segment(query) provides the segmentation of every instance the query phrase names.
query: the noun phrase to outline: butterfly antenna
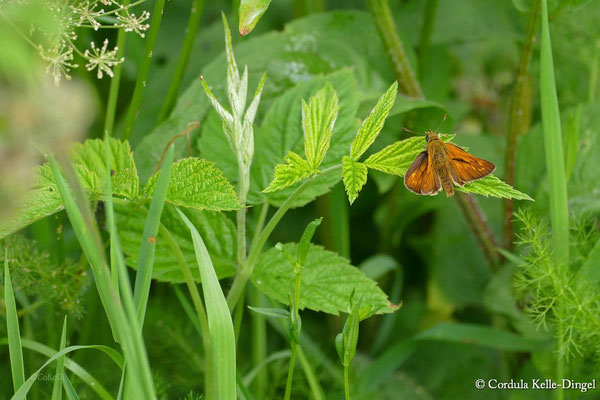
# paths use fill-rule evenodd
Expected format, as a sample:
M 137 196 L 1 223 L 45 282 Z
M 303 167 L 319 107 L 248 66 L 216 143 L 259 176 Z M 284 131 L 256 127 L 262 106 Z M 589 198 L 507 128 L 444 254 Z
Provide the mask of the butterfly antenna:
M 436 130 L 435 131 L 436 135 L 438 131 L 441 127 L 447 118 L 448 116 L 448 114 L 446 113 L 443 118 L 440 124 Z
M 423 134 L 418 132 L 417 132 L 407 129 L 409 128 L 403 127 L 402 126 L 402 130 L 406 132 L 413 133 L 419 135 Z

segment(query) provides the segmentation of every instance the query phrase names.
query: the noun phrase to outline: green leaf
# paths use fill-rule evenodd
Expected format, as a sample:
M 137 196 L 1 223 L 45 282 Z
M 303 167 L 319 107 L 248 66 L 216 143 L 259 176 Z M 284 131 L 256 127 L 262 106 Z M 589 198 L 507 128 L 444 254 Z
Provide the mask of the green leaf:
M 351 146 L 351 156 L 354 160 L 358 160 L 361 155 L 368 149 L 375 140 L 382 128 L 391 108 L 394 104 L 396 97 L 398 83 L 395 81 L 386 92 L 382 95 L 373 109 L 364 121 L 359 130 L 357 135 L 354 139 Z
M 306 228 L 298 244 L 297 261 L 300 266 L 303 266 L 306 260 L 307 255 L 310 248 L 311 241 L 317 228 L 319 227 L 321 223 L 323 218 L 322 217 L 314 220 L 309 223 Z
M 262 16 L 266 11 L 270 4 L 271 0 L 241 0 L 239 7 L 239 31 L 241 36 L 244 36 L 250 33 L 254 28 Z
M 215 211 L 224 210 L 233 210 L 238 209 L 240 205 L 234 188 L 227 180 L 219 169 L 215 167 L 214 163 L 194 157 L 190 157 L 176 161 L 172 167 L 166 201 L 176 206 Z M 150 178 L 144 189 L 144 196 L 152 197 L 160 172 Z
M 290 312 L 287 310 L 279 308 L 266 308 L 254 307 L 248 306 L 249 309 L 260 314 L 265 316 L 270 317 L 281 319 L 285 319 L 287 320 L 290 316 Z
M 394 143 L 386 147 L 377 153 L 373 154 L 365 161 L 365 165 L 369 168 L 381 171 L 386 173 L 400 176 L 404 176 L 406 172 L 419 153 L 425 150 L 425 141 L 423 137 L 418 136 Z M 489 175 L 479 180 L 468 183 L 462 187 L 456 186 L 457 190 L 483 195 L 487 197 L 510 198 L 521 200 L 527 200 L 534 201 L 531 197 L 524 193 L 520 192 L 493 175 Z M 449 142 L 453 139 L 455 135 L 439 135 L 445 142 Z
M 159 281 L 175 283 L 180 283 L 185 281 L 175 250 L 172 246 L 177 246 L 188 264 L 193 265 L 195 261 L 193 245 L 187 228 L 177 216 L 171 207 L 166 207 L 163 212 L 161 218 L 162 225 L 156 238 L 156 246 L 152 277 Z M 223 278 L 234 275 L 236 271 L 235 226 L 232 221 L 222 213 L 215 212 L 187 210 L 186 214 L 196 227 L 203 237 L 211 255 L 216 272 L 219 278 Z M 128 265 L 137 269 L 140 252 L 140 246 L 143 235 L 143 228 L 147 213 L 145 208 L 115 204 L 115 211 L 121 244 Z M 196 281 L 201 279 L 197 269 L 192 267 L 191 271 Z
M 64 206 L 56 185 L 54 176 L 48 163 L 35 169 L 32 188 L 25 198 L 22 205 L 13 219 L 0 222 L 0 238 L 12 233 L 61 210 Z M 99 199 L 102 194 L 102 187 L 107 175 L 106 170 L 104 141 L 97 139 L 88 139 L 83 144 L 77 143 L 71 148 L 70 153 L 74 169 L 86 193 L 93 199 Z M 131 151 L 128 143 L 114 139 L 110 139 L 110 147 L 111 167 L 113 194 L 128 199 L 132 199 L 138 195 L 139 187 L 139 180 Z
M 55 379 L 53 386 L 52 396 L 51 400 L 62 400 L 62 390 L 63 386 L 62 383 L 62 379 L 57 379 L 57 377 L 61 377 L 66 376 L 64 373 L 64 369 L 65 357 L 63 356 L 57 360 L 57 364 L 54 377 Z M 67 317 L 65 316 L 61 335 L 61 339 L 59 349 L 61 352 L 66 346 L 66 335 L 67 321 Z
M 479 180 L 468 183 L 462 187 L 456 186 L 456 189 L 464 192 L 482 195 L 486 197 L 511 198 L 519 200 L 525 200 L 534 201 L 530 196 L 515 189 L 492 174 Z
M 215 371 L 217 398 L 227 400 L 236 400 L 236 368 L 235 337 L 231 315 L 206 246 L 193 224 L 181 211 L 177 210 L 180 217 L 191 232 L 198 267 L 202 280 L 202 286 L 206 307 L 207 317 L 210 322 L 209 328 L 211 347 L 211 354 Z
M 308 308 L 315 311 L 322 311 L 332 314 L 338 315 L 340 311 L 345 312 L 350 308 L 350 295 L 354 289 L 356 296 L 361 297 L 363 305 L 372 305 L 376 308 L 381 306 L 380 313 L 394 312 L 398 307 L 389 302 L 385 293 L 377 286 L 376 282 L 368 278 L 357 268 L 349 264 L 348 260 L 319 246 L 311 245 L 303 267 L 299 303 L 299 309 Z M 294 276 L 293 267 L 281 252 L 273 247 L 261 256 L 252 274 L 252 282 L 268 296 L 288 306 L 288 293 L 293 292 Z M 290 254 L 296 254 L 298 245 L 294 243 L 288 243 L 283 246 Z
M 24 365 L 18 315 L 8 263 L 8 256 L 5 250 L 4 265 L 4 301 L 6 309 L 6 319 L 9 351 L 10 367 L 12 378 L 13 388 L 15 392 L 25 383 L 24 372 Z
M 314 171 L 320 166 L 329 148 L 334 125 L 336 120 L 339 109 L 339 103 L 337 95 L 330 82 L 326 82 L 325 87 L 312 96 L 308 104 L 302 99 L 302 123 L 304 134 L 305 154 L 309 165 Z
M 303 179 L 315 174 L 315 172 L 309 165 L 307 161 L 297 154 L 290 150 L 284 159 L 287 164 L 279 164 L 275 166 L 273 179 L 267 188 L 263 190 L 263 193 L 268 193 L 283 189 Z
M 323 77 L 316 78 L 298 85 L 285 93 L 275 101 L 265 116 L 260 127 L 256 132 L 255 143 L 256 152 L 251 171 L 251 189 L 249 195 L 250 202 L 257 204 L 263 201 L 264 197 L 259 193 L 271 180 L 275 167 L 290 150 L 300 155 L 305 152 L 304 146 L 302 122 L 302 99 L 310 97 L 329 81 L 340 99 L 338 116 L 332 134 L 329 148 L 319 168 L 323 169 L 338 164 L 342 156 L 346 153 L 357 127 L 355 116 L 358 105 L 358 96 L 355 80 L 351 71 L 346 69 L 339 72 Z M 293 207 L 304 205 L 320 195 L 326 193 L 340 178 L 339 174 L 321 174 L 315 178 L 308 189 L 294 202 Z M 288 188 L 268 194 L 267 198 L 272 205 L 279 206 L 295 190 L 300 183 L 296 183 Z
M 342 166 L 343 180 L 350 204 L 352 204 L 358 196 L 358 193 L 366 182 L 367 180 L 367 167 L 362 163 L 356 161 L 347 155 L 342 160 Z

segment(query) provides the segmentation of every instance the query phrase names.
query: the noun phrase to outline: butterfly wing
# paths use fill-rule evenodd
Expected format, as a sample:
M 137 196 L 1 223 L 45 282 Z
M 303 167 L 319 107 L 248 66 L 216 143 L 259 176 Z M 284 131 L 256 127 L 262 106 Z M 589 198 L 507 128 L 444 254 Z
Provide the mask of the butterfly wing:
M 436 194 L 441 188 L 440 180 L 436 175 L 429 157 L 427 151 L 422 151 L 413 162 L 407 171 L 404 177 L 404 182 L 406 187 L 413 192 L 417 194 L 430 195 Z
M 495 169 L 495 165 L 490 162 L 474 156 L 468 153 L 459 147 L 450 143 L 446 143 L 446 147 L 450 159 L 452 180 L 458 185 L 462 186 L 467 183 L 484 177 L 492 173 Z

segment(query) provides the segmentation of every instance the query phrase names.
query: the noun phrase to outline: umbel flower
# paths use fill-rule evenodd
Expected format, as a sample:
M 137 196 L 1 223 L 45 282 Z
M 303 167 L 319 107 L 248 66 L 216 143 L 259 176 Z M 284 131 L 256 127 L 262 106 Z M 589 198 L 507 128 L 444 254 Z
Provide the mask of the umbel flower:
M 54 19 L 53 25 L 56 29 L 49 30 L 46 26 L 37 26 L 33 23 L 28 32 L 20 32 L 26 41 L 37 49 L 41 58 L 48 63 L 46 72 L 52 76 L 54 83 L 58 86 L 63 78 L 67 80 L 71 80 L 70 71 L 79 67 L 73 62 L 75 54 L 85 60 L 85 65 L 88 71 L 97 70 L 96 77 L 101 80 L 105 74 L 113 78 L 113 67 L 124 61 L 122 54 L 117 54 L 118 48 L 110 50 L 108 40 L 104 40 L 101 47 L 97 47 L 93 41 L 89 49 L 80 49 L 76 43 L 78 29 L 92 29 L 96 31 L 102 28 L 122 29 L 126 32 L 133 32 L 143 37 L 145 31 L 149 29 L 148 20 L 151 14 L 146 10 L 137 15 L 131 11 L 146 0 L 140 0 L 124 6 L 119 0 L 44 0 L 38 3 L 37 0 L 0 0 L 0 8 L 9 1 L 23 3 L 30 3 L 34 1 L 43 7 L 45 12 Z
M 105 73 L 112 78 L 113 74 L 112 67 L 124 61 L 123 56 L 119 59 L 117 55 L 118 46 L 108 52 L 108 39 L 105 39 L 101 48 L 97 48 L 94 42 L 91 42 L 91 47 L 92 51 L 86 50 L 84 54 L 88 61 L 86 65 L 87 70 L 90 71 L 97 69 L 97 78 L 102 80 L 104 72 Z
M 78 64 L 73 64 L 69 61 L 73 60 L 73 48 L 65 45 L 66 44 L 59 44 L 49 51 L 39 46 L 39 53 L 42 58 L 49 63 L 45 71 L 53 77 L 55 85 L 58 86 L 62 77 L 68 80 L 72 79 L 69 74 L 70 68 L 77 68 Z

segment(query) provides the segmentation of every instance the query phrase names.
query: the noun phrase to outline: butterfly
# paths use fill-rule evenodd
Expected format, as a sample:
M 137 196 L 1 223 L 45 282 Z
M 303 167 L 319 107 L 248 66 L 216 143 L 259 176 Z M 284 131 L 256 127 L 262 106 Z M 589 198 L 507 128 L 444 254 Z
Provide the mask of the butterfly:
M 435 195 L 443 188 L 448 198 L 454 194 L 454 184 L 461 186 L 489 175 L 495 170 L 495 164 L 471 155 L 456 145 L 442 141 L 437 134 L 437 131 L 428 130 L 425 134 L 427 145 L 426 150 L 420 153 L 409 167 L 404 177 L 405 186 L 414 193 L 424 195 Z M 442 122 L 446 119 L 447 113 Z

